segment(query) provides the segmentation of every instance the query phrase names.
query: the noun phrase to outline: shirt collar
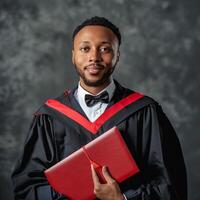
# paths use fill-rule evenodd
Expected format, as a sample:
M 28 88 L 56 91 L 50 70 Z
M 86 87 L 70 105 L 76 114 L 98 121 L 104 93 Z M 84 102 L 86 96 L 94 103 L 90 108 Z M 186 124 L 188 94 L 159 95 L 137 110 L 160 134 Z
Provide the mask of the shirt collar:
M 98 95 L 105 91 L 107 91 L 109 95 L 109 101 L 110 101 L 114 93 L 115 87 L 116 87 L 114 83 L 113 79 L 111 79 L 111 83 L 105 88 L 103 90 L 96 95 Z M 90 93 L 83 88 L 80 84 L 80 82 L 79 82 L 77 90 L 77 95 L 78 99 L 81 99 L 85 101 L 85 95 L 87 94 L 94 95 Z

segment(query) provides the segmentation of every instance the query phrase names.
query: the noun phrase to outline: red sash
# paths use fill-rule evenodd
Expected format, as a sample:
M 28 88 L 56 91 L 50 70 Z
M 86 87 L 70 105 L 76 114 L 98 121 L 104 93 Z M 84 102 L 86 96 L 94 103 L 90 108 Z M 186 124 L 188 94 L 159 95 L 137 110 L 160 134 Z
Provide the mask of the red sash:
M 109 108 L 99 117 L 93 122 L 91 122 L 79 113 L 71 108 L 63 104 L 56 100 L 52 99 L 47 100 L 45 104 L 49 107 L 53 108 L 54 109 L 63 114 L 69 118 L 75 121 L 89 131 L 94 134 L 96 134 L 101 126 L 108 120 L 118 112 L 130 104 L 144 97 L 144 95 L 139 93 L 133 93 L 124 98 L 113 105 Z

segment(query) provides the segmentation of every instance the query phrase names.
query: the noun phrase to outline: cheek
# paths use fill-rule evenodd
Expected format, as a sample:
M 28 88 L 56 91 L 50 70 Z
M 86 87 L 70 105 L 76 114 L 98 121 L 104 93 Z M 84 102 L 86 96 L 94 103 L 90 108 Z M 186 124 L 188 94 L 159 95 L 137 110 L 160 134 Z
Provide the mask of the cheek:
M 75 56 L 75 63 L 77 66 L 81 66 L 85 64 L 87 60 L 86 56 L 81 55 L 77 54 Z
M 115 58 L 112 54 L 110 55 L 109 55 L 104 58 L 104 62 L 108 64 L 115 64 L 116 60 L 116 56 Z

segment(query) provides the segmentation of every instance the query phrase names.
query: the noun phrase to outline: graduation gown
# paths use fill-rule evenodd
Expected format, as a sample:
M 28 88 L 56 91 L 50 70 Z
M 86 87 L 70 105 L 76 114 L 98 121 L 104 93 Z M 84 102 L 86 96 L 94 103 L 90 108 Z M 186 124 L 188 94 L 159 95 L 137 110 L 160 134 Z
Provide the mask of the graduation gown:
M 45 178 L 44 171 L 69 155 L 108 130 L 114 126 L 117 126 L 121 134 L 136 162 L 140 169 L 140 173 L 119 184 L 122 192 L 125 194 L 128 200 L 187 200 L 187 185 L 185 165 L 179 141 L 177 136 L 171 124 L 159 104 L 149 97 L 145 96 L 132 103 L 130 103 L 113 114 L 108 117 L 109 108 L 115 108 L 114 106 L 125 98 L 134 93 L 134 91 L 123 87 L 115 81 L 116 87 L 113 97 L 105 111 L 94 123 L 90 122 L 73 95 L 76 88 L 70 92 L 66 92 L 55 99 L 59 102 L 67 106 L 71 111 L 76 113 L 87 125 L 83 125 L 71 116 L 67 116 L 44 104 L 35 114 L 25 141 L 24 147 L 20 157 L 12 173 L 12 177 L 15 199 L 18 200 L 51 200 L 68 199 L 53 190 Z M 88 128 L 93 127 L 93 129 Z

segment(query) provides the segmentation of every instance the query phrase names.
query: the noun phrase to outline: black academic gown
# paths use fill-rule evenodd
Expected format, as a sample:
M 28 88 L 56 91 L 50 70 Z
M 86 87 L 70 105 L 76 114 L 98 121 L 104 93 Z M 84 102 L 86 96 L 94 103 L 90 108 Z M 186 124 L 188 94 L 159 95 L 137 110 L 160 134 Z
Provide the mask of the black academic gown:
M 179 141 L 172 126 L 158 103 L 146 96 L 127 106 L 105 121 L 98 129 L 95 134 L 91 132 L 71 118 L 67 117 L 51 108 L 46 105 L 42 106 L 35 115 L 30 127 L 28 135 L 25 141 L 24 147 L 21 155 L 12 174 L 12 178 L 14 189 L 15 199 L 20 200 L 50 200 L 67 199 L 53 190 L 47 181 L 44 175 L 44 170 L 50 167 L 80 148 L 114 126 L 118 127 L 131 153 L 140 169 L 140 173 L 137 174 L 120 184 L 121 191 L 131 200 L 187 200 L 187 183 L 185 166 Z M 87 119 L 87 118 L 74 96 L 75 89 L 70 92 L 63 94 L 56 99 L 79 113 Z M 115 104 L 127 96 L 134 92 L 123 87 L 115 81 L 116 89 L 107 109 Z M 103 115 L 106 114 L 106 110 Z

